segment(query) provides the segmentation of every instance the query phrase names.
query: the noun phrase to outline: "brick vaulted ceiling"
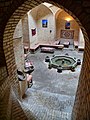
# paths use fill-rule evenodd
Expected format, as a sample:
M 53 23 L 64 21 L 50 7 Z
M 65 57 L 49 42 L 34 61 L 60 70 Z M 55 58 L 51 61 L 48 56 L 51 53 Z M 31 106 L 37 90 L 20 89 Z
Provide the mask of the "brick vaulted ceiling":
M 13 48 L 13 33 L 15 29 L 16 25 L 22 16 L 28 11 L 34 7 L 42 3 L 43 2 L 47 2 L 55 5 L 62 8 L 72 16 L 73 16 L 80 26 L 84 35 L 85 42 L 85 46 L 84 57 L 83 63 L 80 76 L 79 81 L 78 87 L 76 95 L 75 103 L 72 115 L 72 120 L 90 120 L 90 98 L 90 58 L 90 40 L 89 42 L 90 36 L 90 0 L 0 0 L 0 67 L 3 66 L 7 66 L 8 76 L 7 80 L 4 82 L 2 86 L 0 86 L 0 92 L 1 96 L 0 97 L 2 97 L 6 90 L 6 87 L 8 87 L 14 83 L 16 79 L 15 76 L 14 70 L 15 68 L 15 64 Z M 1 74 L 0 72 L 0 77 L 2 77 Z M 8 81 L 9 79 L 9 83 Z

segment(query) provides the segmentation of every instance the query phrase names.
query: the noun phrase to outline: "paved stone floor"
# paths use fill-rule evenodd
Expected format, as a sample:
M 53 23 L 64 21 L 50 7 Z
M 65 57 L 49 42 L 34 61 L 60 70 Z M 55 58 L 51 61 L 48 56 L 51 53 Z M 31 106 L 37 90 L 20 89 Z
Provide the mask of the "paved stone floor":
M 35 68 L 34 72 L 32 73 L 33 77 L 33 86 L 27 90 L 24 97 L 21 105 L 25 112 L 28 118 L 28 120 L 70 120 L 75 97 L 76 90 L 78 82 L 81 66 L 82 65 L 77 66 L 74 73 L 69 70 L 65 70 L 61 72 L 63 73 L 57 73 L 56 69 L 48 69 L 48 63 L 45 62 L 45 58 L 48 54 L 48 56 L 52 56 L 53 54 L 45 53 L 40 53 L 40 50 L 34 54 L 29 54 L 28 57 L 33 63 Z M 83 55 L 83 53 L 76 50 L 75 51 L 72 47 L 70 48 L 65 48 L 62 50 L 56 50 L 54 54 L 55 54 L 56 55 L 63 55 L 66 53 L 73 57 L 80 58 L 82 61 Z

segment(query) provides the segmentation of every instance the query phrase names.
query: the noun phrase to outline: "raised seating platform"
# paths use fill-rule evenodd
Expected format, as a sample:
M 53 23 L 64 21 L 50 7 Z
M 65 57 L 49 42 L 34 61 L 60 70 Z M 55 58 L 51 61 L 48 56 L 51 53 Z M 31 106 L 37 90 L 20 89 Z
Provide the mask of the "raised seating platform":
M 29 51 L 29 47 L 28 46 L 24 46 L 24 54 L 27 54 Z
M 40 44 L 40 47 L 51 47 L 57 49 L 63 49 L 64 47 L 64 45 L 60 45 L 48 44 Z
M 38 44 L 32 47 L 30 47 L 30 52 L 33 53 L 40 47 L 40 44 Z
M 66 46 L 68 48 L 70 44 L 70 42 L 66 41 L 68 42 L 64 42 L 63 44 L 65 48 Z
M 78 48 L 78 41 L 74 41 L 74 47 L 77 48 Z
M 78 46 L 78 51 L 84 51 L 84 47 L 82 46 Z
M 48 47 L 41 47 L 41 52 L 43 52 L 54 53 L 54 48 Z
M 38 44 L 33 47 L 30 47 L 30 52 L 33 53 L 39 48 L 44 47 L 49 47 L 57 49 L 63 49 L 64 47 L 64 45 L 60 45 L 50 44 Z

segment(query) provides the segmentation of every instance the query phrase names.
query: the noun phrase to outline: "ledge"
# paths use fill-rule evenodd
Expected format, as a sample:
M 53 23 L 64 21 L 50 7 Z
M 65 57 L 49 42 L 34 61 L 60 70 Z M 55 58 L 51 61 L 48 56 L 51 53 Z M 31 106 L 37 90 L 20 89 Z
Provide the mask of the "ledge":
M 60 45 L 50 44 L 38 44 L 33 47 L 30 47 L 30 52 L 33 53 L 39 48 L 44 47 L 51 47 L 57 49 L 63 49 L 64 47 L 64 45 Z
M 78 41 L 74 41 L 74 47 L 77 48 L 78 48 Z
M 84 47 L 83 46 L 79 46 L 78 49 L 78 51 L 84 51 Z

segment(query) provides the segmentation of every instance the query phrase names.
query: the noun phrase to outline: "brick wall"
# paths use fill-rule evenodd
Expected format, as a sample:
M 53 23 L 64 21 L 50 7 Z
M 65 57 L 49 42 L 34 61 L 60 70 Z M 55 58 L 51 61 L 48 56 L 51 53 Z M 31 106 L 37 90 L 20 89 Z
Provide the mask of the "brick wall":
M 22 16 L 33 7 L 39 4 L 39 2 L 27 1 L 26 3 L 22 4 L 24 1 L 19 1 L 19 2 L 15 0 L 12 4 L 12 2 L 8 5 L 6 7 L 5 6 L 6 5 L 3 0 L 0 4 L 0 11 L 2 6 L 3 15 L 1 16 L 0 17 L 3 19 L 0 19 L 0 28 L 2 32 L 1 36 L 2 35 L 3 36 L 1 40 L 4 40 L 2 41 L 2 45 L 1 48 L 3 46 L 2 50 L 0 51 L 2 51 L 0 55 L 2 55 L 2 61 L 6 61 L 4 63 L 4 65 L 7 65 L 7 70 L 4 67 L 4 69 L 0 67 L 1 71 L 0 72 L 1 73 L 0 75 L 2 75 L 2 71 L 7 71 L 8 74 L 9 75 L 5 78 L 3 83 L 1 84 L 0 85 L 0 101 L 2 101 L 5 97 L 6 101 L 5 103 L 1 102 L 0 107 L 0 116 L 1 114 L 3 115 L 1 116 L 0 117 L 0 120 L 8 120 L 12 115 L 14 116 L 10 119 L 16 120 L 23 119 L 25 120 L 27 118 L 23 117 L 25 115 L 19 104 L 19 101 L 17 105 L 17 99 L 20 100 L 21 100 L 20 88 L 18 79 L 17 78 L 16 69 L 17 69 L 16 65 L 14 52 L 13 45 L 13 34 L 16 26 Z M 12 94 L 11 97 L 12 95 L 11 100 L 12 101 L 13 101 L 12 109 L 10 110 L 12 111 L 9 115 L 8 113 L 7 106 L 9 98 L 7 97 L 5 93 L 8 92 L 9 95 L 12 92 L 8 91 L 7 92 L 7 88 L 11 88 L 12 85 L 14 89 L 15 90 L 13 90 L 16 95 L 16 99 L 15 101 Z M 19 7 L 21 3 L 22 5 L 22 7 L 20 7 L 14 12 L 15 9 L 17 9 L 18 5 Z M 6 8 L 3 11 L 3 7 L 4 7 Z M 7 12 L 7 8 L 8 6 L 8 11 Z M 11 6 L 9 6 L 11 4 L 13 5 Z M 4 53 L 3 55 L 3 51 L 4 49 Z M 13 12 L 13 16 L 12 14 Z M 5 58 L 4 56 L 5 54 Z
M 76 95 L 74 106 L 72 113 L 72 120 L 80 120 L 78 119 L 83 120 L 89 120 L 90 118 L 90 113 L 89 115 L 90 111 L 90 101 L 89 103 L 90 99 L 90 91 L 89 93 L 90 89 L 89 90 L 90 86 L 90 76 L 89 71 L 90 73 L 90 67 L 87 66 L 90 66 L 90 47 L 88 47 L 88 45 L 90 46 L 90 42 L 88 41 L 87 40 L 85 47 L 84 54 L 83 58 L 84 57 L 83 63 L 80 76 L 79 78 L 79 82 L 77 90 Z
M 2 66 L 1 68 L 0 66 L 0 84 L 1 86 L 7 77 L 8 76 L 6 66 Z
M 2 114 L 1 118 L 0 119 L 3 120 L 5 119 L 6 120 L 12 116 L 10 114 L 13 114 L 13 118 L 12 119 L 14 120 L 17 115 L 17 119 L 21 114 L 25 115 L 24 114 L 18 102 L 18 106 L 16 100 L 20 99 L 20 90 L 18 80 L 17 81 L 16 66 L 14 53 L 13 46 L 13 35 L 16 25 L 19 21 L 22 16 L 28 11 L 35 6 L 40 4 L 43 0 L 19 0 L 11 0 L 7 1 L 5 0 L 1 0 L 0 3 L 0 61 L 1 59 L 0 63 L 1 63 L 7 68 L 1 68 L 1 65 L 0 68 L 0 76 L 1 78 L 2 71 L 8 72 L 8 77 L 5 77 L 4 81 L 1 85 L 0 83 L 0 115 Z M 89 90 L 90 88 L 90 67 L 87 66 L 90 66 L 90 40 L 89 42 L 90 36 L 90 1 L 86 0 L 82 1 L 83 0 L 59 0 L 61 1 L 56 0 L 46 1 L 48 0 L 45 1 L 48 2 L 55 4 L 57 6 L 63 5 L 60 7 L 63 9 L 71 15 L 78 23 L 84 35 L 85 43 L 85 47 L 84 58 L 80 76 L 75 102 L 72 114 L 72 120 L 89 120 L 90 118 L 90 94 Z M 13 101 L 12 113 L 9 113 L 9 116 L 8 114 L 8 110 L 6 110 L 7 107 L 6 107 L 9 102 L 10 104 L 9 100 L 11 101 Z M 13 90 L 17 97 L 13 97 L 13 96 L 11 93 L 11 86 L 15 89 Z M 16 111 L 15 113 L 15 109 L 19 109 L 20 111 L 18 115 Z M 4 93 L 8 92 L 8 96 Z M 10 91 L 6 91 L 8 90 L 6 89 L 10 89 Z M 12 97 L 9 96 L 10 93 Z M 4 101 L 2 100 L 5 100 L 5 103 L 3 103 Z M 8 107 L 10 110 L 10 106 L 8 106 Z
M 23 111 L 23 109 L 22 109 L 18 100 L 13 90 L 13 88 L 11 92 L 12 96 L 12 102 L 11 115 L 11 120 L 28 120 L 27 117 Z

